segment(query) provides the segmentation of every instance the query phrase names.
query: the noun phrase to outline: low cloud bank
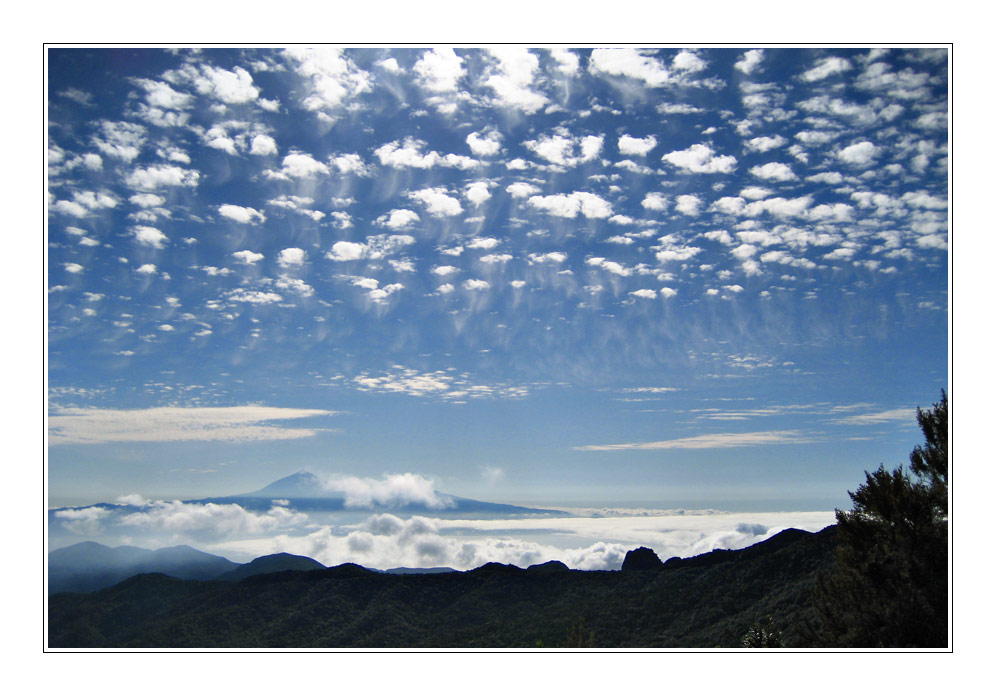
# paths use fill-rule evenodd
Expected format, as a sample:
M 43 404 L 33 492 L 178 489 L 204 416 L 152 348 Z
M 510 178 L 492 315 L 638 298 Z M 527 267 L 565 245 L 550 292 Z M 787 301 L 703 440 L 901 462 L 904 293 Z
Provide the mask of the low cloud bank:
M 626 552 L 641 545 L 651 547 L 662 559 L 692 556 L 718 549 L 739 549 L 762 541 L 791 526 L 815 532 L 834 522 L 833 511 L 792 513 L 726 513 L 640 517 L 471 520 L 447 520 L 416 516 L 405 519 L 391 514 L 372 515 L 361 523 L 339 527 L 327 526 L 301 536 L 282 534 L 266 539 L 246 540 L 216 544 L 215 550 L 249 557 L 280 552 L 310 556 L 329 566 L 350 562 L 373 568 L 446 566 L 465 571 L 491 561 L 522 567 L 559 559 L 571 568 L 586 570 L 612 570 L 620 568 Z
M 111 545 L 132 544 L 151 548 L 187 543 L 242 563 L 262 555 L 283 552 L 309 556 L 329 566 L 350 562 L 373 568 L 446 566 L 465 571 L 493 561 L 523 567 L 552 560 L 562 561 L 571 568 L 586 570 L 612 570 L 620 568 L 627 551 L 643 545 L 653 549 L 663 561 L 673 556 L 688 557 L 719 549 L 739 549 L 764 540 L 789 527 L 815 532 L 834 522 L 834 511 L 765 513 L 679 512 L 625 516 L 495 519 L 444 519 L 418 515 L 404 517 L 386 512 L 362 517 L 353 512 L 333 515 L 304 514 L 287 506 L 286 501 L 276 500 L 266 512 L 254 512 L 236 504 L 186 503 L 179 501 L 146 501 L 134 495 L 127 498 L 142 505 L 95 506 L 54 512 L 50 529 L 64 546 L 66 541 L 90 539 Z M 358 502 L 389 499 L 400 491 L 427 496 L 432 482 L 398 476 L 396 488 L 380 488 L 369 480 L 336 479 L 339 485 L 353 486 Z M 377 482 L 386 486 L 393 480 L 388 477 Z

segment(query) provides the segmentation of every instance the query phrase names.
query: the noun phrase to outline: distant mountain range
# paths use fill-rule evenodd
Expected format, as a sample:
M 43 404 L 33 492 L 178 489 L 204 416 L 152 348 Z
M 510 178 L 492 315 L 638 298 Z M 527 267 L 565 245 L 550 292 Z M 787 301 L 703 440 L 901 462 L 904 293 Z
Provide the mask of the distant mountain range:
M 161 573 L 185 580 L 210 580 L 235 570 L 241 566 L 222 557 L 202 552 L 187 546 L 178 546 L 151 550 L 130 546 L 109 547 L 95 542 L 88 541 L 52 551 L 48 556 L 49 593 L 68 591 L 77 592 L 87 592 L 111 586 L 137 574 L 148 573 Z
M 238 581 L 254 575 L 292 571 L 307 571 L 326 569 L 322 563 L 308 557 L 284 553 L 261 556 L 245 564 L 235 563 L 223 557 L 199 551 L 188 546 L 178 546 L 151 550 L 130 546 L 109 547 L 92 541 L 86 541 L 50 552 L 48 558 L 49 594 L 64 592 L 90 592 L 113 586 L 130 577 L 141 574 L 157 573 L 185 580 L 205 580 Z M 398 567 L 385 570 L 367 569 L 373 572 L 392 574 L 431 574 L 457 571 L 447 567 L 419 568 Z
M 599 647 L 612 648 L 684 647 L 689 648 L 738 647 L 747 629 L 762 620 L 781 632 L 784 647 L 805 646 L 806 624 L 813 619 L 812 589 L 816 572 L 831 563 L 836 527 L 829 527 L 817 534 L 789 529 L 746 549 L 714 552 L 687 559 L 670 559 L 663 564 L 649 548 L 630 551 L 621 571 L 576 571 L 555 560 L 525 569 L 493 562 L 467 572 L 387 573 L 348 564 L 327 568 L 310 559 L 285 554 L 263 557 L 220 576 L 229 579 L 246 572 L 244 579 L 230 582 L 185 580 L 159 573 L 141 574 L 96 592 L 52 594 L 48 602 L 48 645 L 52 648 L 268 648 L 420 647 L 431 648 Z M 74 558 L 78 568 L 97 558 L 118 558 L 137 551 L 82 545 L 52 552 L 58 562 Z M 163 557 L 190 552 L 164 548 Z

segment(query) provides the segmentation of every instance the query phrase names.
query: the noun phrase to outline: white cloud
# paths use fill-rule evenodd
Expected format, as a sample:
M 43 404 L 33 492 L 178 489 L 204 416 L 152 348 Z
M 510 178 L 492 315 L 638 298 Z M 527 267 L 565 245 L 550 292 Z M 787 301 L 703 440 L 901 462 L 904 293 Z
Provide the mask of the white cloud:
M 357 68 L 341 49 L 336 47 L 307 47 L 295 46 L 285 49 L 284 54 L 294 62 L 294 71 L 308 81 L 308 94 L 300 103 L 306 110 L 320 113 L 328 123 L 332 119 L 332 114 L 345 105 L 352 98 L 370 89 L 370 81 L 368 73 Z
M 478 156 L 491 156 L 497 154 L 501 147 L 501 142 L 502 138 L 501 133 L 495 130 L 487 130 L 482 133 L 476 132 L 472 132 L 467 136 L 466 141 L 474 154 Z
M 218 538 L 255 536 L 274 533 L 280 530 L 301 526 L 307 522 L 307 516 L 279 505 L 274 505 L 266 512 L 253 512 L 233 503 L 225 504 L 157 500 L 145 503 L 140 510 L 122 516 L 119 521 L 120 525 L 147 532 L 160 531 L 188 537 L 201 537 Z
M 595 194 L 584 192 L 574 192 L 570 194 L 558 194 L 547 196 L 533 196 L 528 199 L 528 203 L 533 207 L 558 217 L 575 218 L 580 214 L 588 218 L 606 218 L 612 215 L 611 204 Z
M 727 230 L 714 230 L 704 233 L 703 237 L 715 241 L 725 245 L 731 245 L 734 240 Z
M 276 293 L 257 290 L 248 290 L 240 288 L 227 293 L 226 297 L 229 301 L 260 305 L 271 304 L 283 301 L 283 297 Z
M 264 258 L 263 254 L 250 251 L 251 250 L 243 250 L 241 251 L 233 252 L 232 255 L 234 257 L 240 262 L 247 265 L 253 265 Z
M 633 155 L 646 156 L 657 144 L 657 140 L 653 135 L 642 138 L 633 137 L 625 134 L 618 139 L 618 147 L 621 154 L 628 155 Z
M 372 168 L 363 162 L 362 158 L 357 153 L 348 153 L 334 156 L 330 158 L 330 162 L 340 173 L 347 174 L 351 173 L 360 176 L 370 176 L 372 173 Z
M 559 251 L 553 251 L 555 252 L 541 253 L 530 253 L 527 258 L 529 264 L 548 263 L 560 264 L 567 260 L 567 254 Z
M 698 72 L 703 70 L 709 65 L 700 56 L 690 50 L 684 49 L 675 56 L 672 62 L 672 66 L 675 70 L 689 73 Z
M 648 450 L 671 449 L 710 449 L 775 445 L 784 444 L 801 444 L 815 442 L 814 438 L 799 431 L 792 430 L 788 431 L 769 431 L 745 433 L 726 433 L 703 435 L 663 441 L 602 445 L 589 445 L 574 447 L 575 450 L 588 451 Z
M 478 181 L 467 185 L 464 196 L 476 206 L 480 206 L 482 203 L 491 198 L 488 182 Z
M 745 74 L 749 75 L 753 73 L 764 59 L 764 49 L 754 49 L 744 53 L 740 60 L 736 62 L 734 67 Z
M 676 199 L 676 203 L 675 207 L 676 211 L 689 216 L 697 216 L 702 202 L 698 196 L 688 194 L 686 195 L 679 195 Z
M 577 54 L 568 49 L 562 48 L 553 48 L 548 50 L 552 58 L 556 61 L 558 71 L 566 75 L 574 75 L 578 73 L 580 62 Z
M 422 86 L 426 89 L 433 92 L 451 92 L 456 91 L 459 80 L 467 73 L 463 66 L 463 59 L 456 55 L 452 48 L 436 48 L 423 54 L 414 66 L 414 70 Z
M 627 277 L 633 274 L 633 269 L 625 266 L 617 262 L 608 260 L 602 257 L 592 257 L 586 260 L 586 264 L 592 266 L 599 267 L 609 272 L 623 277 Z
M 284 268 L 294 267 L 303 265 L 306 261 L 307 255 L 303 249 L 293 247 L 280 250 L 277 261 L 278 265 Z
M 531 184 L 523 182 L 515 182 L 507 186 L 505 190 L 515 198 L 524 198 L 539 193 L 540 189 L 537 187 Z
M 329 173 L 329 168 L 324 164 L 314 159 L 311 155 L 301 152 L 292 152 L 282 159 L 282 169 L 278 171 L 269 170 L 265 174 L 271 178 L 287 180 L 291 178 L 311 178 L 317 175 Z
M 846 59 L 835 57 L 830 57 L 823 60 L 814 67 L 802 74 L 803 81 L 812 82 L 822 80 L 832 75 L 841 73 L 851 69 L 853 65 Z
M 763 153 L 776 148 L 781 147 L 789 141 L 779 134 L 774 136 L 763 136 L 753 138 L 745 142 L 746 147 L 750 150 Z
M 224 204 L 218 207 L 219 214 L 234 221 L 245 224 L 251 224 L 264 223 L 266 219 L 263 213 L 253 208 L 228 204 Z
M 469 157 L 453 154 L 441 155 L 434 150 L 424 154 L 422 150 L 427 144 L 423 141 L 408 137 L 402 142 L 394 141 L 385 144 L 376 149 L 374 153 L 383 165 L 395 168 L 407 168 L 430 169 L 436 166 L 442 166 L 466 170 L 479 166 L 480 162 Z
M 201 94 L 211 94 L 221 101 L 230 104 L 239 104 L 254 100 L 259 96 L 259 89 L 253 85 L 253 78 L 245 69 L 238 66 L 232 71 L 207 65 L 201 65 L 202 76 L 195 80 L 195 85 Z
M 113 514 L 113 510 L 106 507 L 90 506 L 81 508 L 57 510 L 54 514 L 55 518 L 61 521 L 61 526 L 72 533 L 91 536 L 98 534 L 101 529 L 101 520 L 107 518 Z
M 604 136 L 589 135 L 581 137 L 572 136 L 564 132 L 558 132 L 551 135 L 540 136 L 538 139 L 525 141 L 524 145 L 540 157 L 557 166 L 572 167 L 595 159 L 600 152 L 604 141 Z
M 678 245 L 668 241 L 663 243 L 660 249 L 656 254 L 656 258 L 662 263 L 674 261 L 687 261 L 702 251 L 700 247 Z
M 840 160 L 848 164 L 860 167 L 864 167 L 872 164 L 880 149 L 872 143 L 868 141 L 863 141 L 843 148 L 837 155 Z
M 765 164 L 752 167 L 749 172 L 756 177 L 767 180 L 784 181 L 793 180 L 797 178 L 790 166 L 783 163 L 774 162 L 770 162 Z
M 419 397 L 436 397 L 451 401 L 484 398 L 518 398 L 528 395 L 528 388 L 521 386 L 477 384 L 470 381 L 468 375 L 442 370 L 425 373 L 396 365 L 394 370 L 373 376 L 365 372 L 353 379 L 354 384 L 359 391 L 375 391 L 401 393 Z M 475 281 L 466 289 L 485 289 L 491 286 L 483 281 Z M 447 294 L 453 291 L 453 287 L 448 284 L 436 289 L 440 293 Z
M 84 269 L 82 265 L 73 262 L 69 262 L 63 264 L 64 269 L 69 273 L 76 274 L 82 273 Z
M 667 209 L 667 198 L 661 193 L 652 192 L 646 194 L 641 204 L 645 208 L 649 210 L 662 211 Z
M 138 206 L 144 208 L 149 208 L 161 206 L 166 202 L 165 198 L 156 194 L 146 193 L 132 195 L 129 199 L 129 201 Z
M 637 289 L 639 290 L 631 291 L 629 294 L 635 297 L 646 299 L 656 299 L 657 295 L 656 291 L 652 289 Z
M 425 506 L 431 509 L 444 510 L 455 505 L 452 499 L 435 491 L 435 481 L 418 474 L 404 473 L 400 474 L 386 474 L 379 479 L 340 475 L 318 475 L 321 487 L 329 493 L 343 496 L 345 507 L 352 509 L 359 509 L 377 507 L 398 507 L 412 504 Z M 394 515 L 384 514 L 372 517 L 367 522 L 368 529 L 383 532 L 404 527 Z
M 126 122 L 115 122 L 104 120 L 98 124 L 102 136 L 93 136 L 93 143 L 105 155 L 131 163 L 139 155 L 146 139 L 146 128 L 140 125 Z
M 381 226 L 393 229 L 404 229 L 409 228 L 420 221 L 418 214 L 411 210 L 405 209 L 395 209 L 384 215 L 377 218 L 377 224 Z
M 463 287 L 468 290 L 473 290 L 473 291 L 490 289 L 491 285 L 489 282 L 479 279 L 469 279 L 463 282 Z
M 146 168 L 137 168 L 128 174 L 125 180 L 126 185 L 134 189 L 147 191 L 167 187 L 179 186 L 188 187 L 197 187 L 200 175 L 197 171 L 184 169 L 174 165 L 154 165 Z
M 512 260 L 513 256 L 511 254 L 503 253 L 501 254 L 488 254 L 479 258 L 480 262 L 488 264 L 505 263 Z
M 254 136 L 251 145 L 250 154 L 263 156 L 270 155 L 274 155 L 278 154 L 278 150 L 276 142 L 272 137 L 264 134 L 259 134 Z
M 900 423 L 908 425 L 916 422 L 916 410 L 908 408 L 899 408 L 890 410 L 859 414 L 842 418 L 835 420 L 836 423 L 846 425 L 877 425 L 885 423 Z
M 750 244 L 744 243 L 730 250 L 730 252 L 733 256 L 742 261 L 755 255 L 758 248 Z
M 592 51 L 589 60 L 589 71 L 595 74 L 626 77 L 641 81 L 651 87 L 658 87 L 668 82 L 671 78 L 666 67 L 659 60 L 644 55 L 636 49 L 630 48 L 620 48 L 618 49 L 596 49 Z
M 684 150 L 671 152 L 662 156 L 662 160 L 667 162 L 678 168 L 696 173 L 729 173 L 734 170 L 736 163 L 736 158 L 728 155 L 716 155 L 708 145 L 700 144 L 695 144 Z
M 352 261 L 366 258 L 373 259 L 380 259 L 416 242 L 415 238 L 409 235 L 373 235 L 366 238 L 365 242 L 361 243 L 357 242 L 341 241 L 334 243 L 330 252 L 325 255 L 332 261 Z
M 528 114 L 534 113 L 549 103 L 546 97 L 529 89 L 539 65 L 539 59 L 526 48 L 509 46 L 488 49 L 492 56 L 498 59 L 498 69 L 483 82 L 496 92 L 498 104 L 519 109 Z
M 168 239 L 160 230 L 146 226 L 137 226 L 132 229 L 137 241 L 141 244 L 159 249 L 163 248 Z
M 449 217 L 461 214 L 463 209 L 458 199 L 449 195 L 446 187 L 437 187 L 424 189 L 408 193 L 408 197 L 424 204 L 428 213 L 436 217 Z
M 328 256 L 331 260 L 338 261 L 348 261 L 362 259 L 367 253 L 367 248 L 365 244 L 361 243 L 345 241 L 339 241 L 333 244 L 331 251 Z
M 49 415 L 49 445 L 121 442 L 221 441 L 261 441 L 312 437 L 320 431 L 314 429 L 274 426 L 271 422 L 335 415 L 336 411 L 255 406 L 191 408 L 169 407 L 142 409 L 57 408 Z
M 792 199 L 786 199 L 782 197 L 775 197 L 752 202 L 746 205 L 744 209 L 744 214 L 751 217 L 757 216 L 765 213 L 779 217 L 803 216 L 813 201 L 809 195 Z
M 293 278 L 286 275 L 281 275 L 273 284 L 279 289 L 289 291 L 304 297 L 309 297 L 314 295 L 314 288 L 299 278 Z

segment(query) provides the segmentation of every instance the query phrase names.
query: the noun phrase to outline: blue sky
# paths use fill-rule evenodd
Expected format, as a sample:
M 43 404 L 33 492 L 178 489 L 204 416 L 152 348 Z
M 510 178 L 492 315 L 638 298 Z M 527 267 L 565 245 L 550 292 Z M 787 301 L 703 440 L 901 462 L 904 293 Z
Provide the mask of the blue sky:
M 310 49 L 50 49 L 48 55 L 48 488 L 50 506 L 95 503 L 128 494 L 189 498 L 249 491 L 303 468 L 371 479 L 409 471 L 451 494 L 504 502 L 711 508 L 751 511 L 824 510 L 845 506 L 864 469 L 903 463 L 920 437 L 913 410 L 937 400 L 948 376 L 948 57 L 945 49 L 796 48 Z

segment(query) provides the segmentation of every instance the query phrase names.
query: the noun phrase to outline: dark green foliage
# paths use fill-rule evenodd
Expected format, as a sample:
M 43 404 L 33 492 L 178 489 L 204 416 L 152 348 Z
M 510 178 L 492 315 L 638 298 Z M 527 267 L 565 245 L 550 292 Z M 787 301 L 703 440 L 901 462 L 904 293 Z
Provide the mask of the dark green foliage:
M 811 603 L 814 573 L 832 560 L 833 527 L 816 534 L 790 529 L 746 550 L 715 552 L 650 572 L 576 571 L 548 563 L 525 570 L 493 563 L 470 572 L 392 575 L 348 565 L 308 572 L 292 571 L 253 576 L 238 582 L 183 581 L 161 575 L 141 575 L 93 594 L 53 594 L 49 599 L 49 647 L 173 647 L 177 648 L 292 647 L 534 648 L 539 646 L 562 647 L 572 634 L 579 645 L 596 643 L 599 648 L 678 647 L 740 647 L 744 629 L 759 616 L 770 616 L 782 630 L 785 646 L 801 645 L 797 627 L 813 617 Z
M 927 411 L 917 408 L 917 419 L 926 441 L 925 445 L 917 445 L 911 453 L 910 459 L 912 472 L 919 477 L 929 486 L 937 514 L 947 517 L 948 491 L 948 445 L 947 441 L 948 419 L 948 402 L 946 393 L 942 389 L 941 402 L 934 404 L 933 410 Z
M 566 640 L 566 647 L 571 648 L 595 648 L 595 643 L 594 632 L 588 629 L 586 625 L 585 619 L 582 615 L 568 630 Z
M 942 398 L 929 413 L 918 409 L 918 419 L 927 444 L 912 450 L 911 472 L 901 467 L 889 471 L 882 467 L 866 475 L 866 482 L 850 495 L 854 505 L 850 511 L 837 511 L 838 544 L 833 571 L 818 576 L 814 601 L 819 622 L 807 638 L 817 647 L 877 647 L 918 648 L 947 646 L 948 567 L 947 460 L 947 396 L 942 391 Z
M 772 619 L 769 615 L 764 621 L 758 621 L 751 625 L 747 632 L 744 635 L 741 642 L 744 648 L 782 648 L 781 632 L 775 629 L 773 623 Z

